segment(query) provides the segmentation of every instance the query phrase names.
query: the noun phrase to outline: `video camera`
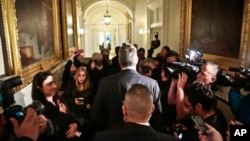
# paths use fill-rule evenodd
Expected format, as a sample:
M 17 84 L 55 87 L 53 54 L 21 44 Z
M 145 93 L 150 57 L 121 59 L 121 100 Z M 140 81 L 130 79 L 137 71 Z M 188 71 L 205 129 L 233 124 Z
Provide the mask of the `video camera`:
M 158 38 L 158 32 L 154 32 L 155 41 L 154 39 L 151 43 L 151 48 L 153 48 L 154 49 L 159 47 L 160 45 L 161 44 L 159 39 Z
M 185 72 L 188 76 L 188 82 L 194 82 L 192 81 L 196 80 L 196 76 L 199 71 L 200 70 L 198 66 L 187 63 L 181 62 L 173 62 L 171 65 L 167 64 L 163 67 L 164 72 L 166 77 L 169 78 L 179 79 L 177 78 L 180 76 L 177 76 L 183 72 Z
M 10 128 L 12 127 L 12 125 L 9 120 L 10 118 L 14 118 L 18 120 L 20 124 L 22 122 L 25 116 L 26 110 L 28 107 L 32 107 L 37 113 L 38 114 L 42 114 L 44 109 L 44 107 L 39 101 L 35 101 L 26 107 L 24 108 L 20 105 L 15 105 L 14 95 L 12 89 L 13 88 L 18 86 L 22 84 L 22 81 L 20 76 L 14 76 L 10 77 L 9 77 L 4 80 L 0 82 L 1 85 L 0 90 L 0 107 L 4 108 L 3 109 L 3 114 L 6 119 L 7 119 L 8 123 L 7 123 Z
M 203 64 L 204 62 L 204 60 L 200 59 L 203 57 L 203 53 L 201 51 L 193 49 L 187 49 L 187 51 L 185 55 L 185 59 L 189 62 L 193 64 Z
M 229 74 L 228 74 L 226 70 L 222 70 L 218 73 L 217 80 L 217 85 L 222 86 L 229 86 L 238 88 L 242 88 L 247 91 L 250 91 L 250 69 L 245 69 L 241 67 L 229 67 L 229 71 L 235 72 L 235 75 L 233 76 Z
M 4 110 L 5 109 L 7 108 L 15 102 L 13 93 L 12 88 L 16 87 L 22 84 L 22 81 L 20 76 L 10 76 L 8 77 L 4 78 L 6 79 L 1 79 L 0 84 L 0 96 L 2 99 L 2 101 L 0 101 L 0 106 L 2 106 Z

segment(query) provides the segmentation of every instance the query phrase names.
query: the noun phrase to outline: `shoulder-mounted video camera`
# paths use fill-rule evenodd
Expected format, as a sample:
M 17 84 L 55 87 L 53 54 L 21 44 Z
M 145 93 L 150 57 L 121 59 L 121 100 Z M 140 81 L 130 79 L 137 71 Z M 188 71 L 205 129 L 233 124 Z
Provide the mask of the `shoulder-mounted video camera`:
M 2 106 L 4 110 L 5 109 L 7 108 L 15 102 L 12 88 L 16 87 L 22 84 L 22 81 L 20 76 L 10 76 L 0 80 L 0 93 L 1 91 L 0 95 L 2 99 L 2 101 L 0 101 L 0 106 Z
M 250 91 L 250 69 L 245 69 L 241 67 L 229 67 L 229 71 L 235 72 L 234 73 L 234 75 L 228 74 L 229 73 L 225 70 L 222 70 L 218 73 L 217 80 L 216 84 L 220 86 L 229 86 L 237 88 L 242 88 L 247 91 Z
M 13 91 L 12 89 L 17 86 L 22 85 L 22 81 L 20 76 L 10 76 L 12 77 L 8 77 L 0 82 L 0 103 L 0 107 L 4 108 L 3 109 L 3 114 L 6 120 L 7 120 L 7 124 L 11 131 L 12 125 L 9 120 L 10 118 L 14 118 L 18 120 L 20 124 L 22 122 L 25 116 L 26 110 L 28 107 L 32 107 L 37 113 L 38 114 L 42 114 L 44 109 L 44 106 L 39 101 L 35 101 L 26 107 L 23 108 L 21 105 L 15 105 L 15 103 Z
M 180 62 L 174 62 L 171 64 L 166 64 L 163 68 L 165 75 L 167 78 L 171 78 L 178 79 L 180 73 L 185 72 L 188 76 L 188 82 L 193 82 L 196 78 L 196 76 L 200 69 L 199 70 L 199 66 L 193 65 L 188 63 Z

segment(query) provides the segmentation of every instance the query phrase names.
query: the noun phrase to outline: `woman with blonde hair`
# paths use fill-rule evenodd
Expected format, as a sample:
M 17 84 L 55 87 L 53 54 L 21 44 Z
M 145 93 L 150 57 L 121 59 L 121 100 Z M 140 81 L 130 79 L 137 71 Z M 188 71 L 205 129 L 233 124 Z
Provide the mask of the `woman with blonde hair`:
M 78 120 L 79 123 L 82 124 L 89 119 L 89 111 L 90 113 L 92 102 L 93 104 L 94 97 L 91 91 L 91 84 L 89 80 L 89 76 L 87 71 L 85 67 L 79 67 L 78 69 L 77 67 L 74 77 L 74 83 L 69 84 L 64 93 L 63 96 L 65 99 L 69 109 L 70 113 L 74 115 Z

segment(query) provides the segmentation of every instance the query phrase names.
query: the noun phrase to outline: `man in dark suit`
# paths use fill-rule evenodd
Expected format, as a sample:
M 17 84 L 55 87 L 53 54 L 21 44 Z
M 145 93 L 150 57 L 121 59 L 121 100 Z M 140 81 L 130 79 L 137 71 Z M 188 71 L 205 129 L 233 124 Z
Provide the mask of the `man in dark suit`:
M 130 87 L 134 84 L 142 84 L 148 87 L 153 96 L 153 102 L 156 108 L 155 112 L 154 112 L 150 122 L 152 126 L 158 128 L 159 123 L 161 115 L 162 109 L 160 99 L 160 90 L 157 82 L 150 78 L 139 74 L 136 70 L 136 65 L 138 61 L 137 51 L 135 47 L 131 45 L 124 44 L 119 51 L 119 63 L 122 69 L 120 73 L 110 76 L 103 78 L 99 84 L 99 85 L 96 97 L 90 114 L 91 124 L 89 125 L 91 129 L 96 128 L 93 130 L 101 130 L 110 129 L 116 126 L 123 121 L 122 109 L 121 109 L 123 102 L 125 94 Z M 92 130 L 87 128 L 85 125 L 85 130 Z
M 152 128 L 149 123 L 149 120 L 155 108 L 154 104 L 153 103 L 153 95 L 152 95 L 150 90 L 145 86 L 140 84 L 134 84 L 127 92 L 125 96 L 124 104 L 122 106 L 123 120 L 125 121 L 125 125 L 123 127 L 116 129 L 98 132 L 96 134 L 93 139 L 93 141 L 175 141 L 176 139 L 172 136 L 163 133 L 159 133 Z

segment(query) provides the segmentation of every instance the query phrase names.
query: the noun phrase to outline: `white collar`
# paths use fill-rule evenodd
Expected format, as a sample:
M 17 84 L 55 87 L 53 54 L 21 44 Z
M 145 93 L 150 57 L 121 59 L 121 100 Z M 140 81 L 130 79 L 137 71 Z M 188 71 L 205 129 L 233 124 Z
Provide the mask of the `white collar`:
M 122 68 L 122 70 L 129 69 L 131 69 L 136 70 L 136 66 L 130 66 Z
M 136 123 L 138 124 L 146 126 L 150 126 L 151 125 L 147 122 L 145 123 Z

